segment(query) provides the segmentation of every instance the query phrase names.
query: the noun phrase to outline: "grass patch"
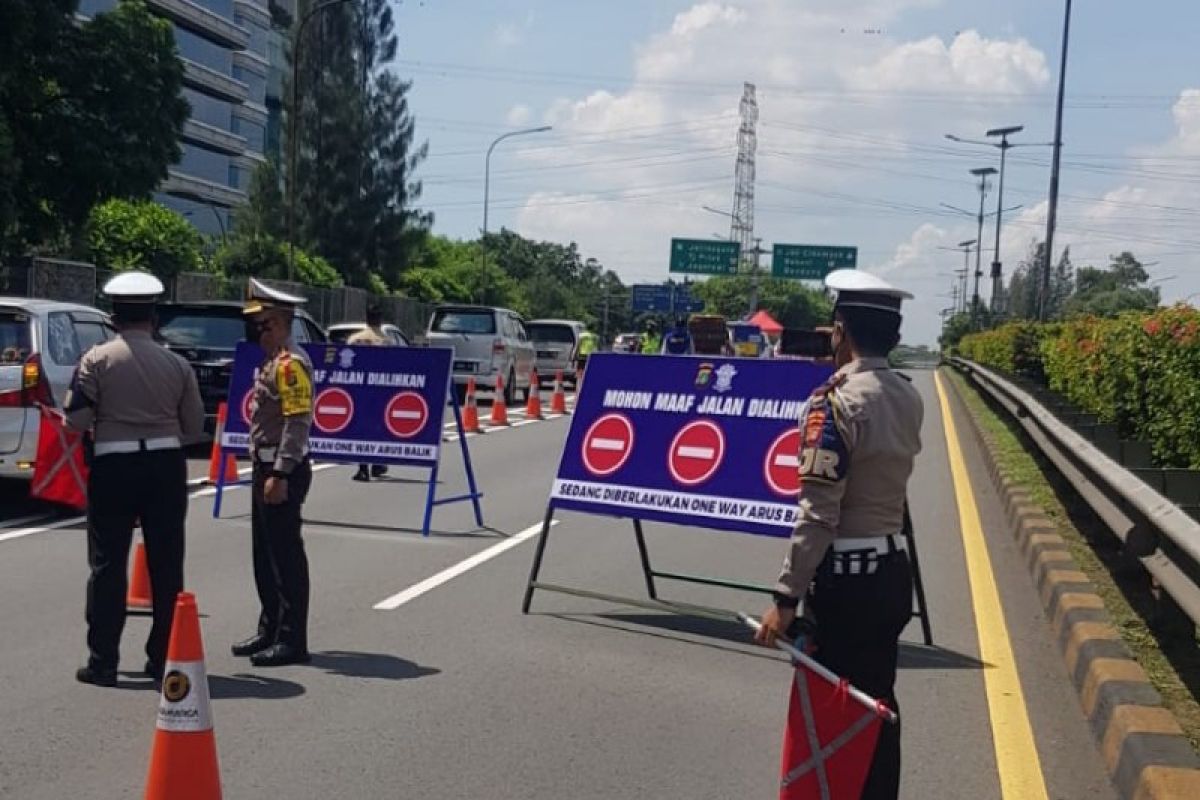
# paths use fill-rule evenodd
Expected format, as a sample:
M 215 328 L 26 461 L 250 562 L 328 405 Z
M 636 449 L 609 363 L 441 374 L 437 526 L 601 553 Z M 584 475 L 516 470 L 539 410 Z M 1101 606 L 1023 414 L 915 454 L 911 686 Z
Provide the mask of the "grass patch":
M 1015 481 L 1022 485 L 1059 531 L 1079 567 L 1092 581 L 1119 633 L 1196 750 L 1200 753 L 1200 648 L 1195 641 L 1161 638 L 1152 626 L 1156 605 L 1148 576 L 1141 564 L 1121 551 L 1119 542 L 1049 463 L 1043 460 L 1014 419 L 998 415 L 981 394 L 956 371 L 944 370 L 987 438 L 999 466 Z

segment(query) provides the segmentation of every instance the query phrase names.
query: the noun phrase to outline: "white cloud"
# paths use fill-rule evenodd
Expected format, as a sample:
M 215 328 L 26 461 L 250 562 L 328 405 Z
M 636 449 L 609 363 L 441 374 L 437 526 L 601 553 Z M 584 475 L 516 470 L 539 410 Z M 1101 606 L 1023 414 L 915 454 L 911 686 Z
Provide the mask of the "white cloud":
M 530 107 L 525 104 L 518 104 L 511 107 L 506 117 L 507 124 L 513 127 L 523 126 L 528 124 L 531 118 L 532 112 Z
M 926 92 L 942 90 L 983 90 L 989 92 L 1014 93 L 1030 91 L 1045 84 L 1050 76 L 1044 55 L 1023 39 L 1012 41 L 984 39 L 977 31 L 970 30 L 960 34 L 948 44 L 938 37 L 930 37 L 920 41 L 900 44 L 871 65 L 850 70 L 848 83 L 852 88 L 878 90 L 920 90 Z
M 534 24 L 534 15 L 531 9 L 522 20 L 511 20 L 498 24 L 493 31 L 492 38 L 496 46 L 502 49 L 512 48 L 522 44 L 526 41 L 527 35 Z

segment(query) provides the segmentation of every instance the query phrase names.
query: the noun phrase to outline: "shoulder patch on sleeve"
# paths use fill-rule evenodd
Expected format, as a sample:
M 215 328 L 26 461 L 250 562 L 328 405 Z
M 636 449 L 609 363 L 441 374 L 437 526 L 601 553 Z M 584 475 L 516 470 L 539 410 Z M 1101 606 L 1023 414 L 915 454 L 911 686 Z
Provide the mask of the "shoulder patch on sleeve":
M 844 479 L 848 471 L 849 455 L 843 435 L 837 424 L 836 405 L 827 394 L 813 397 L 809 405 L 808 412 L 802 423 L 802 439 L 799 469 L 801 482 L 836 483 Z
M 278 360 L 275 371 L 276 387 L 279 393 L 282 413 L 285 417 L 311 413 L 312 409 L 312 385 L 307 369 L 301 360 L 293 359 L 285 351 Z

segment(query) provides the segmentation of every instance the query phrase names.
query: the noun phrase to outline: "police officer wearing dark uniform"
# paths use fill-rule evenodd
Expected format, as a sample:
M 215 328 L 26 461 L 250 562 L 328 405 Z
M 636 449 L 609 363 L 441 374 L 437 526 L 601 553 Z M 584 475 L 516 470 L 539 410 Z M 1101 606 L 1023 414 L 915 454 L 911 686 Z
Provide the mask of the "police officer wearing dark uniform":
M 301 533 L 301 508 L 312 482 L 308 449 L 313 407 L 312 365 L 306 354 L 290 340 L 295 309 L 305 299 L 275 290 L 251 278 L 244 313 L 248 320 L 248 338 L 261 346 L 265 357 L 256 374 L 251 408 L 250 445 L 253 462 L 252 521 L 253 572 L 261 609 L 256 635 L 231 647 L 234 656 L 249 656 L 255 666 L 277 666 L 309 662 L 307 623 L 310 587 L 307 557 Z
M 899 341 L 901 299 L 912 297 L 869 273 L 841 269 L 828 275 L 826 285 L 837 292 L 832 337 L 837 373 L 809 398 L 802 419 L 800 514 L 775 592 L 775 603 L 764 615 L 758 641 L 768 645 L 794 625 L 800 600 L 818 661 L 862 690 L 898 710 L 894 691 L 899 637 L 912 615 L 912 573 L 902 538 L 906 488 L 920 444 L 923 407 L 919 394 L 903 376 L 889 368 L 887 356 Z M 883 725 L 862 796 L 863 800 L 893 800 L 898 796 L 900 776 L 900 725 Z
M 64 403 L 67 428 L 92 434 L 93 454 L 88 482 L 88 557 L 91 570 L 87 591 L 88 663 L 76 672 L 78 681 L 104 686 L 115 686 L 121 633 L 125 622 L 128 560 L 134 524 L 140 519 L 152 591 L 153 620 L 146 646 L 146 675 L 161 680 L 177 595 L 183 588 L 184 537 L 187 506 L 187 469 L 182 443 L 203 433 L 204 409 L 194 373 L 186 361 L 152 339 L 155 303 L 165 289 L 158 279 L 144 272 L 125 272 L 109 280 L 102 291 L 113 301 L 113 321 L 120 335 L 91 349 L 81 358 Z

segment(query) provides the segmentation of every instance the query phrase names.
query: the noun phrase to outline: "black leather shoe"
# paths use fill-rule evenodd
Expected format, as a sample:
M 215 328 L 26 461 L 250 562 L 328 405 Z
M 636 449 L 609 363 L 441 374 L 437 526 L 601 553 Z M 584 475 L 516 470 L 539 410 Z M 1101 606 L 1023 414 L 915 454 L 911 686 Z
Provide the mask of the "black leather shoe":
M 311 659 L 310 654 L 305 650 L 301 650 L 291 645 L 283 643 L 277 643 L 251 656 L 252 665 L 262 667 L 282 666 L 287 665 L 308 663 Z
M 269 637 L 259 634 L 237 643 L 231 646 L 231 651 L 234 656 L 251 656 L 272 646 L 274 642 Z
M 90 666 L 86 666 L 78 669 L 75 675 L 77 680 L 82 683 L 105 687 L 115 687 L 117 683 L 117 673 L 115 669 L 101 669 Z
M 351 479 L 355 481 L 366 482 L 370 482 L 370 474 L 366 466 L 361 466 Z
M 376 464 L 371 466 L 370 471 L 370 476 L 376 478 L 381 477 L 387 474 L 388 470 L 387 466 L 385 465 Z
M 146 676 L 157 682 L 161 682 L 164 672 L 164 666 L 148 659 L 144 666 L 144 672 Z

